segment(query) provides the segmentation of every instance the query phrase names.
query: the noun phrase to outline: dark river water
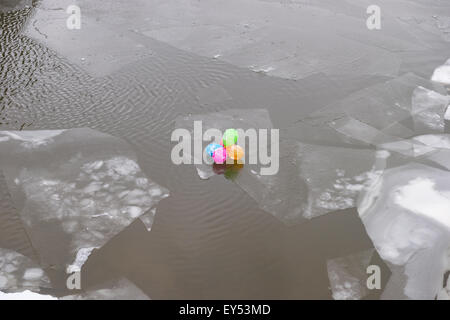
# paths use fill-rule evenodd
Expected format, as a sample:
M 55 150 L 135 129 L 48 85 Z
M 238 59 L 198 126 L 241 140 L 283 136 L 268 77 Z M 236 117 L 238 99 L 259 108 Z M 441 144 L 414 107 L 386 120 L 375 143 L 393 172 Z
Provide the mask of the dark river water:
M 338 211 L 298 224 L 288 225 L 260 208 L 257 202 L 234 183 L 219 175 L 202 181 L 193 166 L 176 166 L 170 160 L 171 144 L 170 137 L 176 117 L 232 109 L 268 109 L 274 128 L 287 129 L 312 112 L 329 105 L 359 90 L 393 78 L 382 74 L 326 74 L 321 72 L 298 79 L 286 79 L 239 67 L 224 61 L 201 56 L 126 29 L 126 21 L 114 30 L 124 31 L 123 37 L 137 37 L 151 49 L 151 54 L 102 75 L 94 74 L 24 32 L 28 28 L 33 29 L 38 1 L 32 1 L 31 5 L 0 13 L 0 130 L 62 129 L 87 127 L 125 139 L 134 149 L 143 171 L 154 181 L 170 190 L 170 196 L 159 203 L 151 233 L 138 219 L 92 255 L 82 269 L 83 287 L 89 287 L 117 277 L 126 277 L 153 299 L 242 299 L 331 299 L 326 260 L 373 248 L 355 208 Z M 433 48 L 419 52 L 407 51 L 401 53 L 402 61 L 398 74 L 409 72 L 428 78 L 434 69 L 449 57 L 448 46 L 446 51 Z M 20 227 L 20 220 L 3 222 L 0 218 L 0 246 L 10 248 L 35 258 L 39 256 Z M 55 292 L 64 292 L 66 274 L 49 267 L 48 272 Z M 376 254 L 372 261 L 382 267 L 384 283 L 391 273 Z M 378 298 L 379 292 L 375 290 L 368 298 Z

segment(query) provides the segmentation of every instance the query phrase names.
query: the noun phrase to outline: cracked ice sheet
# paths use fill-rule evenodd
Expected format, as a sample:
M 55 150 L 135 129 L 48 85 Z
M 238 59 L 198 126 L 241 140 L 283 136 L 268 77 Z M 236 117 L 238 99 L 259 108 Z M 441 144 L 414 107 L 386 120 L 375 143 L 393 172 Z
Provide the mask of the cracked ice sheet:
M 375 250 L 373 249 L 369 249 L 364 251 L 346 256 L 328 260 L 327 263 L 327 268 L 333 299 L 338 300 L 359 300 L 365 297 L 368 293 L 366 282 L 367 276 L 367 268 L 369 265 Z
M 82 293 L 60 297 L 60 298 L 53 296 L 40 294 L 29 290 L 13 293 L 5 293 L 0 291 L 0 300 L 149 300 L 149 297 L 145 294 L 131 282 L 125 278 L 120 278 L 120 279 L 106 283 L 86 291 Z
M 361 8 L 362 15 L 358 19 L 344 15 L 337 15 L 325 6 L 316 7 L 303 5 L 251 0 L 241 1 L 237 0 L 227 1 L 180 1 L 176 2 L 154 1 L 150 4 L 138 0 L 134 0 L 135 5 L 128 5 L 142 12 L 135 15 L 137 21 L 131 23 L 139 32 L 183 50 L 208 57 L 215 57 L 238 66 L 284 78 L 299 79 L 317 73 L 335 74 L 339 73 L 372 74 L 393 76 L 397 74 L 401 61 L 398 55 L 385 49 L 380 43 L 385 41 L 380 37 L 371 43 L 349 39 L 362 37 L 359 32 L 355 33 L 363 25 L 365 9 Z M 406 48 L 415 44 L 406 33 L 404 37 Z M 390 40 L 385 47 L 395 44 L 394 52 L 398 47 L 399 41 Z M 130 14 L 130 9 L 118 6 L 117 10 Z
M 32 3 L 32 0 L 2 0 L 2 2 L 0 5 L 0 12 L 4 12 L 16 10 L 21 9 L 25 7 L 31 7 Z
M 141 170 L 136 161 L 136 157 L 130 146 L 121 139 L 86 128 L 54 131 L 0 131 L 0 166 L 3 170 L 10 193 L 30 236 L 32 243 L 44 266 L 52 265 L 60 267 L 67 267 L 72 271 L 78 271 L 94 248 L 99 248 L 144 213 L 156 205 L 160 200 L 168 195 L 168 191 L 148 179 Z
M 406 74 L 392 80 L 363 89 L 339 101 L 317 111 L 301 120 L 304 122 L 308 122 L 317 126 L 321 125 L 330 126 L 333 128 L 339 128 L 343 126 L 342 122 L 349 118 L 356 120 L 383 133 L 389 140 L 393 137 L 400 138 L 408 138 L 414 134 L 414 127 L 409 126 L 406 120 L 412 119 L 412 97 L 415 90 L 420 86 L 426 89 L 435 91 L 438 94 L 446 95 L 446 91 L 444 87 L 439 84 L 435 83 L 412 74 Z M 370 136 L 368 141 L 366 138 L 359 139 L 367 143 L 381 143 L 377 140 L 373 140 Z M 357 131 L 354 137 L 354 139 L 358 139 Z M 352 131 L 348 133 L 354 135 Z
M 51 287 L 50 282 L 43 269 L 29 258 L 15 251 L 6 249 L 0 248 L 0 292 L 14 292 L 26 290 L 39 291 L 42 289 Z
M 414 90 L 412 98 L 412 110 L 414 125 L 414 130 L 415 134 L 439 133 L 443 133 L 445 129 L 445 114 L 450 101 L 450 97 L 442 95 L 434 91 L 419 86 L 419 87 Z
M 450 171 L 450 134 L 443 134 L 441 135 L 425 135 L 417 136 L 411 139 L 413 143 L 417 142 L 429 148 L 429 152 L 427 152 L 424 156 L 425 159 L 433 162 Z
M 448 250 L 450 246 L 450 217 L 449 213 L 450 203 L 450 172 L 419 164 L 411 163 L 397 168 L 385 170 L 381 178 L 374 182 L 363 196 L 358 206 L 358 211 L 369 236 L 381 257 L 389 264 L 393 265 L 393 273 L 383 294 L 384 297 L 398 299 L 406 297 L 412 299 L 434 299 L 441 290 L 442 286 L 444 273 L 450 269 L 450 265 L 447 260 Z

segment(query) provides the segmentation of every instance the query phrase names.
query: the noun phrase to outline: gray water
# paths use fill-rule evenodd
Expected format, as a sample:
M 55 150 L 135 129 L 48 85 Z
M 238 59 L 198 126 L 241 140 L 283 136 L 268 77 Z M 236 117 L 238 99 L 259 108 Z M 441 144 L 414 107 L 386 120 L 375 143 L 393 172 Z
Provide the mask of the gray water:
M 84 34 L 70 41 L 63 37 L 59 38 L 57 27 L 40 19 L 53 11 L 64 14 L 65 6 L 51 1 L 33 1 L 28 8 L 24 6 L 0 13 L 1 36 L 0 41 L 0 130 L 62 129 L 88 127 L 122 138 L 131 144 L 138 156 L 140 166 L 151 179 L 170 190 L 170 196 L 159 203 L 151 233 L 139 219 L 91 256 L 82 271 L 82 287 L 89 288 L 110 279 L 126 277 L 153 299 L 331 299 L 326 260 L 373 248 L 355 208 L 334 212 L 297 225 L 287 225 L 259 208 L 258 204 L 235 184 L 219 175 L 207 180 L 200 180 L 194 167 L 173 165 L 170 159 L 171 144 L 170 137 L 177 116 L 231 109 L 268 109 L 275 128 L 286 129 L 313 112 L 330 105 L 359 90 L 409 72 L 428 78 L 434 69 L 448 58 L 450 45 L 446 41 L 444 32 L 416 33 L 417 40 L 405 39 L 405 48 L 387 48 L 399 60 L 398 69 L 387 72 L 355 72 L 349 65 L 338 71 L 322 68 L 317 72 L 301 74 L 302 67 L 294 73 L 267 74 L 250 70 L 239 58 L 215 59 L 186 48 L 165 34 L 158 37 L 158 28 L 144 33 L 146 12 L 154 20 L 159 10 L 176 10 L 177 4 L 151 1 L 141 8 L 142 1 L 111 1 L 87 5 L 85 12 L 87 21 L 93 21 L 109 32 L 98 38 Z M 18 220 L 5 221 L 0 214 L 0 246 L 16 250 L 36 259 L 40 254 L 34 251 Z M 360 11 L 353 1 L 342 1 L 342 7 L 335 1 L 287 1 L 290 5 L 313 6 L 341 15 L 359 17 Z M 143 47 L 122 60 L 120 49 L 116 52 L 112 63 L 99 63 L 106 47 L 122 48 L 124 38 Z M 433 18 L 418 8 L 429 1 L 395 1 L 399 8 L 391 16 L 424 17 Z M 48 271 L 55 292 L 65 292 L 65 274 L 51 267 Z M 333 27 L 333 21 L 316 20 L 321 29 L 312 29 L 308 38 L 320 37 Z M 443 1 L 430 1 L 435 5 L 428 8 L 440 15 L 450 14 L 450 6 Z M 376 254 L 373 260 L 382 267 L 383 284 L 391 273 Z M 386 36 L 401 39 L 394 28 L 388 30 Z M 355 32 L 356 42 L 366 42 L 365 35 Z M 203 41 L 200 35 L 192 39 L 193 47 Z M 379 293 L 376 289 L 368 298 L 377 298 Z M 7 204 L 0 204 L 0 210 L 6 213 Z M 254 12 L 255 19 L 267 13 Z M 274 17 L 274 23 L 281 22 L 280 17 Z M 395 46 L 395 40 L 383 44 Z M 380 61 L 379 70 L 387 70 Z M 420 49 L 411 47 L 417 43 L 421 45 Z M 367 17 L 362 9 L 361 20 Z M 86 2 L 78 1 L 82 9 Z M 394 60 L 384 60 L 389 66 Z M 1 7 L 13 1 L 2 2 Z

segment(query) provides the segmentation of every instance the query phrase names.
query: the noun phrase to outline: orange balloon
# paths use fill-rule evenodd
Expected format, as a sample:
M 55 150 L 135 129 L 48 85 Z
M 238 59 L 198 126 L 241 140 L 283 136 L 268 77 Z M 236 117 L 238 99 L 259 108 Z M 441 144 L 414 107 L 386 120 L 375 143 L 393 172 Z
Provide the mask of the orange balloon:
M 227 148 L 227 156 L 236 161 L 241 159 L 244 155 L 244 150 L 238 145 L 233 145 Z

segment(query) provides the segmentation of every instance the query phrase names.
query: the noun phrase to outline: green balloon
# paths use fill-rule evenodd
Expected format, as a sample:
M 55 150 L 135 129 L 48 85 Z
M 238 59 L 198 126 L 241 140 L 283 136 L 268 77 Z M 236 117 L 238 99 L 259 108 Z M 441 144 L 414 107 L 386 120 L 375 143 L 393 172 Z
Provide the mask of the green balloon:
M 228 129 L 224 132 L 223 139 L 223 143 L 224 147 L 227 147 L 237 143 L 238 139 L 238 134 L 237 130 L 233 129 Z

